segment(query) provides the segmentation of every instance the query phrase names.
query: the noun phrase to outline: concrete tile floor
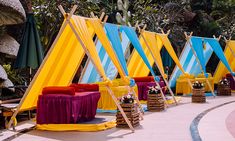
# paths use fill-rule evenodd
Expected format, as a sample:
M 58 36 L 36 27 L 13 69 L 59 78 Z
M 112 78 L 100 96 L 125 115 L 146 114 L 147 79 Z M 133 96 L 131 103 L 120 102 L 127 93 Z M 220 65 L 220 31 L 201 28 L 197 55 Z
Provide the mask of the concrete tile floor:
M 148 112 L 144 115 L 144 119 L 141 123 L 141 126 L 137 127 L 135 133 L 133 133 L 127 129 L 119 129 L 115 128 L 104 131 L 96 132 L 54 132 L 33 130 L 27 133 L 22 134 L 11 140 L 19 141 L 36 140 L 46 140 L 51 141 L 60 140 L 71 141 L 75 140 L 84 141 L 138 141 L 144 140 L 149 141 L 153 140 L 170 141 L 188 141 L 192 140 L 189 128 L 192 121 L 197 115 L 205 110 L 229 101 L 235 100 L 235 96 L 227 97 L 207 98 L 207 103 L 203 104 L 193 104 L 190 97 L 183 97 L 181 102 L 179 105 L 170 107 L 166 111 L 158 113 L 159 112 Z M 207 136 L 215 134 L 224 134 L 226 137 L 230 135 L 227 130 L 221 127 L 222 130 L 216 130 L 213 127 L 214 123 L 207 121 L 214 117 L 209 113 L 202 119 L 202 123 L 199 123 L 199 131 L 202 136 L 202 138 L 207 140 L 212 139 Z M 228 115 L 230 110 L 218 110 L 222 113 L 225 112 L 221 119 L 217 116 L 216 122 L 221 122 L 221 124 L 225 124 L 224 119 L 225 116 Z M 0 140 L 5 138 L 11 134 L 17 134 L 10 131 L 4 131 L 2 136 L 0 136 Z M 234 106 L 230 106 L 232 112 L 235 108 Z M 208 127 L 213 128 L 209 130 Z

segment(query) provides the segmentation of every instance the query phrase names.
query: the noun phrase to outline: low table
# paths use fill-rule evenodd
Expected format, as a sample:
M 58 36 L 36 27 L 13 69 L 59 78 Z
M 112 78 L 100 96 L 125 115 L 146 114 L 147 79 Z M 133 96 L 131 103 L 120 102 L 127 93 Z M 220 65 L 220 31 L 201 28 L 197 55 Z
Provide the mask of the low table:
M 97 104 L 100 97 L 100 93 L 97 91 L 93 91 L 95 92 L 81 92 L 77 93 L 74 95 L 58 94 L 42 95 L 39 96 L 37 108 L 37 124 L 69 124 L 93 120 L 96 114 Z

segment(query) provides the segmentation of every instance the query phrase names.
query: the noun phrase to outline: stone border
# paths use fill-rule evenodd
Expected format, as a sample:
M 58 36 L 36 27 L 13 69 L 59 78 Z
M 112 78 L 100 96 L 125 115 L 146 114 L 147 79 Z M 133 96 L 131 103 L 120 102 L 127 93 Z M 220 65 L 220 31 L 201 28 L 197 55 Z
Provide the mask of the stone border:
M 199 135 L 198 125 L 201 119 L 209 112 L 217 108 L 221 107 L 225 105 L 230 104 L 235 102 L 235 100 L 233 101 L 227 102 L 216 106 L 206 110 L 201 113 L 194 118 L 190 125 L 190 130 L 191 136 L 193 141 L 202 141 L 200 134 Z

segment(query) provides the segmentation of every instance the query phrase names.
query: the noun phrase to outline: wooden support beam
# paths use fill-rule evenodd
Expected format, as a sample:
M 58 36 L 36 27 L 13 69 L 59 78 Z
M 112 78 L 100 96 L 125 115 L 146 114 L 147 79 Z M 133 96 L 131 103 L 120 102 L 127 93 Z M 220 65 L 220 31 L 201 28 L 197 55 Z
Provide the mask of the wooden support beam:
M 146 23 L 142 29 L 143 30 L 145 30 L 147 28 L 147 24 Z
M 166 34 L 167 34 L 167 36 L 170 34 L 171 30 L 168 30 Z
M 127 23 L 129 27 L 131 27 L 133 26 L 129 23 L 131 22 L 129 22 Z
M 105 11 L 104 13 L 103 11 L 99 19 L 102 21 L 105 15 Z
M 94 18 L 95 18 L 95 16 L 94 12 L 90 12 L 91 17 Z
M 164 30 L 161 28 L 160 29 L 163 35 L 164 34 L 165 34 Z
M 137 21 L 135 25 L 135 28 L 137 28 L 139 23 L 139 21 Z
M 106 23 L 108 19 L 108 17 L 110 16 L 106 15 L 103 21 L 104 22 Z

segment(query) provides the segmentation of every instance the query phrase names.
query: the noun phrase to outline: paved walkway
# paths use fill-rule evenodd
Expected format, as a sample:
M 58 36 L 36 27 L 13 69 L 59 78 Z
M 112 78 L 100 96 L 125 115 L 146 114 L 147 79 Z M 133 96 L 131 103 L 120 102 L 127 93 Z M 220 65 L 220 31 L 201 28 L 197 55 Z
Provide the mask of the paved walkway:
M 24 141 L 30 140 L 46 140 L 51 141 L 60 140 L 74 141 L 72 140 L 87 141 L 134 141 L 138 140 L 139 141 L 143 140 L 148 141 L 154 140 L 169 141 L 188 141 L 192 140 L 189 128 L 194 118 L 199 114 L 206 110 L 227 102 L 235 100 L 235 96 L 227 97 L 207 98 L 207 103 L 203 104 L 192 104 L 190 98 L 182 98 L 181 104 L 177 106 L 169 107 L 166 111 L 158 113 L 159 112 L 153 112 L 155 113 L 148 112 L 144 115 L 144 119 L 141 123 L 141 126 L 137 127 L 135 133 L 131 133 L 131 131 L 126 129 L 119 129 L 115 128 L 104 131 L 96 132 L 55 132 L 41 131 L 33 130 L 24 134 L 18 134 L 18 136 L 10 139 L 18 141 L 20 140 Z M 227 105 L 217 108 L 205 114 L 203 118 L 199 122 L 199 133 L 202 139 L 208 141 L 223 140 L 230 141 L 235 139 L 232 135 L 229 130 L 230 126 L 228 128 L 225 122 L 231 123 L 229 119 L 230 115 L 235 109 L 235 102 Z M 10 136 L 16 133 L 9 131 L 5 131 L 1 137 L 0 135 L 0 140 Z M 219 139 L 218 136 L 212 136 L 216 134 L 217 135 L 221 135 Z M 234 126 L 230 128 L 234 129 Z

